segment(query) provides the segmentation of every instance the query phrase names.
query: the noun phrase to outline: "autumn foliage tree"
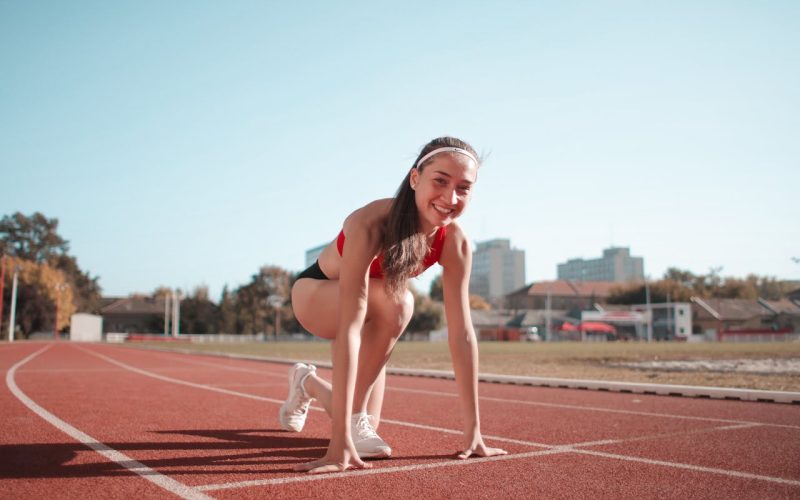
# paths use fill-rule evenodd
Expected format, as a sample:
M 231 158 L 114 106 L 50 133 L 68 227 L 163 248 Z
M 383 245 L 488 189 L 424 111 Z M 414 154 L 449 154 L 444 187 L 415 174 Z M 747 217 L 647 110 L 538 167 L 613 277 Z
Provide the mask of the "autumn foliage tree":
M 45 263 L 40 264 L 14 257 L 5 257 L 6 275 L 6 282 L 4 288 L 4 303 L 11 303 L 11 286 L 14 270 L 18 271 L 18 281 L 16 315 L 15 322 L 23 337 L 27 338 L 32 333 L 38 331 L 53 331 L 55 325 L 60 332 L 69 325 L 69 318 L 76 310 L 74 303 L 72 289 L 64 284 L 68 282 L 63 272 Z M 5 326 L 2 331 L 6 334 L 9 315 L 4 313 L 4 322 Z M 57 308 L 58 310 L 58 325 L 54 324 Z
M 30 217 L 18 212 L 0 219 L 0 253 L 6 260 L 6 271 L 3 289 L 4 303 L 9 303 L 14 269 L 19 269 L 19 277 L 16 314 L 17 324 L 23 336 L 27 336 L 36 331 L 53 331 L 57 304 L 59 310 L 58 331 L 68 326 L 71 314 L 77 311 L 97 312 L 100 301 L 100 289 L 96 277 L 92 277 L 80 269 L 75 258 L 68 254 L 69 243 L 58 234 L 58 220 L 36 212 Z M 4 321 L 8 322 L 8 315 L 4 314 Z

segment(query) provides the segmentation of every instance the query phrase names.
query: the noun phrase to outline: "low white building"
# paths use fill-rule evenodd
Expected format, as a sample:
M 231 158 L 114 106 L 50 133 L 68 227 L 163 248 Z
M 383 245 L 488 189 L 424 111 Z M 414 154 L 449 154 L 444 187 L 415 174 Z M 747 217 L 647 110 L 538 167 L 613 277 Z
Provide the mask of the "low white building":
M 102 317 L 100 316 L 84 313 L 76 313 L 71 316 L 70 333 L 70 340 L 82 342 L 98 342 L 102 341 Z

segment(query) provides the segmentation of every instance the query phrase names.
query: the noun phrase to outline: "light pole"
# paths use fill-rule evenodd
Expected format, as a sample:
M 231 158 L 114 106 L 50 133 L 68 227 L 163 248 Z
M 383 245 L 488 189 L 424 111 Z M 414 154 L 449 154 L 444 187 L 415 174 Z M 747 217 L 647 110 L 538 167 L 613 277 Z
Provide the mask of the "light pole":
M 10 343 L 14 341 L 15 313 L 16 304 L 18 281 L 18 274 L 21 266 L 15 266 L 12 285 L 12 291 L 10 311 L 9 328 L 8 339 Z

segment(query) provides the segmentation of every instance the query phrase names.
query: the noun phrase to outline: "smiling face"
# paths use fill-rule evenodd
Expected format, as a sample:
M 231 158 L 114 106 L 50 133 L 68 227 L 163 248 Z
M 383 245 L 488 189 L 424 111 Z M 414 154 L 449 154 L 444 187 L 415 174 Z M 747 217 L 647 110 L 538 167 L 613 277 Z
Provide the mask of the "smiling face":
M 410 175 L 410 183 L 415 192 L 415 198 L 420 220 L 420 227 L 427 235 L 440 227 L 449 224 L 461 214 L 469 203 L 473 186 L 477 177 L 477 163 L 463 154 L 453 153 L 442 153 L 437 155 L 421 169 L 413 168 Z

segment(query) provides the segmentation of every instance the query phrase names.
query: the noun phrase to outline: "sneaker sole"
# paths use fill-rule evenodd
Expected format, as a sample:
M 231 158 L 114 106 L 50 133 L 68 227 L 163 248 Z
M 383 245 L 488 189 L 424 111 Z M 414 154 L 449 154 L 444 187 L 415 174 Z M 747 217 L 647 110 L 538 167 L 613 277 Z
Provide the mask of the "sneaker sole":
M 389 448 L 381 449 L 375 452 L 365 453 L 359 452 L 359 458 L 363 459 L 370 458 L 387 458 L 391 457 L 392 450 Z

